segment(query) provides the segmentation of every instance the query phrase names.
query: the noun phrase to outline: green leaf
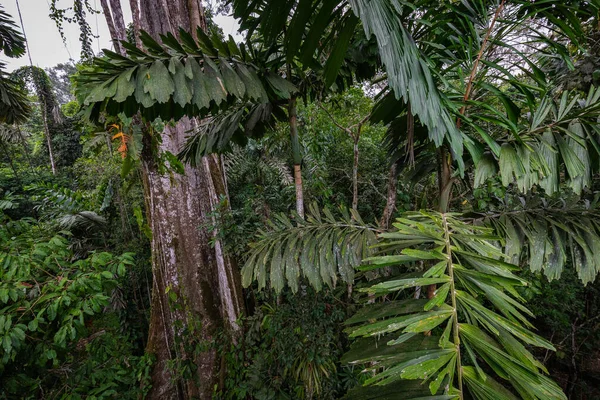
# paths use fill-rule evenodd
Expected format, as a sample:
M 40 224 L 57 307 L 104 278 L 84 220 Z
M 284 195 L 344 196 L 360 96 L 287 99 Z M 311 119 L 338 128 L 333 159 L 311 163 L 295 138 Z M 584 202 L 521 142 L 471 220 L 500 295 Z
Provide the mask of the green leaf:
M 174 57 L 171 61 L 170 67 L 173 66 L 174 72 L 172 72 L 174 88 L 173 101 L 183 107 L 190 103 L 193 97 L 193 93 L 192 91 L 194 87 L 192 83 L 186 76 L 186 69 L 183 65 L 179 59 Z
M 219 64 L 220 70 L 226 90 L 238 99 L 242 99 L 246 93 L 246 89 L 243 82 L 226 60 L 220 57 L 220 62 Z
M 352 37 L 359 20 L 358 18 L 353 15 L 349 15 L 346 19 L 343 26 L 338 34 L 334 49 L 329 56 L 325 65 L 323 75 L 325 83 L 325 87 L 330 87 L 334 82 L 345 57 Z
M 175 85 L 167 68 L 162 61 L 158 60 L 151 65 L 146 74 L 146 80 L 144 81 L 143 88 L 145 92 L 149 94 L 151 98 L 155 100 L 159 103 L 167 103 L 170 99 L 175 90 Z

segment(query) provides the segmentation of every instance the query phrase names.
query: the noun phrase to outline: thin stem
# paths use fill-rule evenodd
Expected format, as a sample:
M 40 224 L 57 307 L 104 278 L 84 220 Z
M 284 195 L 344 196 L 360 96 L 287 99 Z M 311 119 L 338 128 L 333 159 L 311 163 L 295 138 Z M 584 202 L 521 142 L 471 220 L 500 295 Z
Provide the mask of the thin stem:
M 505 0 L 502 0 L 497 8 L 490 25 L 483 40 L 479 51 L 470 73 L 465 92 L 463 99 L 463 102 L 465 102 L 470 98 L 473 86 L 474 81 L 477 73 L 479 64 L 481 60 L 496 22 L 499 17 L 502 10 L 504 8 Z M 460 115 L 464 115 L 466 110 L 466 104 L 460 109 Z M 461 126 L 461 121 L 460 116 L 457 120 L 457 127 L 460 128 Z
M 450 283 L 451 305 L 453 309 L 453 341 L 456 348 L 457 358 L 457 370 L 458 388 L 460 392 L 459 398 L 462 400 L 463 396 L 462 370 L 461 359 L 460 345 L 459 328 L 457 307 L 455 283 L 453 270 L 452 253 L 450 239 L 450 234 L 446 214 L 442 214 L 442 218 L 444 233 L 444 237 L 446 249 L 446 254 L 448 258 L 448 274 L 450 278 Z

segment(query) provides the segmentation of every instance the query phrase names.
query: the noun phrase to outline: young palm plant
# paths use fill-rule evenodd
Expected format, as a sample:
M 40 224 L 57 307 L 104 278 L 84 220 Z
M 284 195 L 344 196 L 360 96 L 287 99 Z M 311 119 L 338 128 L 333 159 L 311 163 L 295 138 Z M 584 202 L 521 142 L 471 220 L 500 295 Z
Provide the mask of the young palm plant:
M 371 270 L 398 265 L 406 273 L 389 277 L 361 290 L 369 295 L 369 299 L 380 298 L 384 300 L 361 308 L 347 323 L 350 337 L 359 338 L 342 360 L 348 364 L 364 364 L 368 378 L 363 386 L 350 392 L 349 397 L 365 399 L 396 399 L 401 391 L 405 399 L 456 399 L 473 398 L 482 400 L 529 399 L 566 399 L 559 386 L 546 376 L 547 370 L 525 346 L 535 346 L 554 351 L 552 344 L 530 331 L 532 314 L 523 304 L 519 289 L 528 283 L 513 273 L 518 267 L 504 261 L 504 255 L 490 229 L 461 222 L 457 214 L 429 212 L 406 213 L 394 225 L 397 231 L 381 234 L 381 255 L 366 259 L 360 269 Z M 430 299 L 410 298 L 399 301 L 403 290 L 437 284 L 435 295 Z M 417 272 L 409 272 L 416 265 L 431 265 Z

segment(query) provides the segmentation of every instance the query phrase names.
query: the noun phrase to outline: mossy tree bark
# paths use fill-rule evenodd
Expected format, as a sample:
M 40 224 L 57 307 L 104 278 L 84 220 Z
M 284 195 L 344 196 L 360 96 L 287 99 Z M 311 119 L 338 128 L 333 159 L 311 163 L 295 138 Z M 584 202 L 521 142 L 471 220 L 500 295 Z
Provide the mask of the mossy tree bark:
M 148 219 L 152 230 L 153 295 L 147 351 L 154 354 L 156 358 L 152 373 L 152 386 L 149 399 L 184 399 L 193 398 L 210 399 L 217 376 L 218 361 L 214 349 L 210 346 L 218 329 L 223 328 L 235 338 L 241 330 L 235 322 L 244 309 L 238 267 L 224 253 L 221 242 L 215 239 L 216 232 L 205 227 L 214 224 L 213 216 L 220 204 L 220 196 L 227 195 L 224 175 L 214 157 L 207 157 L 199 167 L 186 166 L 184 174 L 166 173 L 160 169 L 157 160 L 167 152 L 178 154 L 188 132 L 196 122 L 187 118 L 171 126 L 166 127 L 159 140 L 154 139 L 149 129 L 145 129 L 144 148 L 142 162 Z M 198 0 L 140 0 L 141 28 L 160 41 L 159 35 L 170 32 L 176 35 L 179 27 L 194 32 L 198 23 L 205 29 L 203 8 Z M 174 379 L 175 373 L 169 365 L 186 365 L 191 378 Z

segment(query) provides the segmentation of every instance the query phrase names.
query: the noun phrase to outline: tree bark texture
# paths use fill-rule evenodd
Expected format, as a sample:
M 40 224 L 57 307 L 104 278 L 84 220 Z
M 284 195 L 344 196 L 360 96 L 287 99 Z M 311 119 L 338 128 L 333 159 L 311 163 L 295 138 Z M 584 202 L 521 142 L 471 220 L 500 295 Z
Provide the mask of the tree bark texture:
M 110 10 L 109 5 L 107 0 L 100 0 L 101 7 L 106 20 L 110 36 L 113 42 L 114 49 L 116 53 L 122 54 L 121 47 L 119 40 L 119 35 L 116 30 L 113 19 L 112 14 Z
M 395 161 L 390 167 L 388 175 L 388 182 L 387 189 L 386 204 L 384 209 L 382 218 L 380 224 L 382 228 L 387 229 L 389 228 L 391 218 L 394 212 L 396 207 L 397 191 L 397 185 L 398 175 L 397 164 Z
M 199 167 L 186 166 L 184 174 L 171 173 L 163 174 L 158 167 L 157 158 L 166 152 L 177 154 L 184 143 L 188 131 L 194 127 L 195 121 L 185 118 L 176 124 L 165 128 L 158 145 L 151 151 L 151 135 L 146 131 L 142 164 L 148 217 L 152 231 L 153 296 L 147 351 L 157 356 L 152 373 L 152 388 L 149 394 L 150 399 L 187 399 L 191 398 L 210 399 L 217 379 L 218 361 L 214 350 L 208 345 L 214 340 L 218 329 L 223 327 L 235 337 L 239 329 L 236 322 L 243 310 L 239 271 L 234 263 L 224 254 L 222 244 L 216 237 L 216 231 L 206 229 L 206 225 L 215 225 L 214 212 L 218 209 L 221 195 L 227 195 L 223 172 L 214 156 L 207 157 Z M 177 30 L 181 27 L 192 32 L 192 24 L 199 19 L 195 14 L 202 8 L 198 0 L 193 0 L 197 8 L 190 8 L 191 0 L 140 0 L 141 28 L 149 32 L 156 40 L 160 40 L 158 35 L 170 32 L 177 36 Z M 167 367 L 175 358 L 179 362 L 191 361 L 195 366 L 193 379 L 173 381 L 174 372 Z M 194 346 L 201 351 L 194 353 Z
M 126 26 L 124 21 L 122 8 L 119 0 L 110 0 L 110 5 L 112 13 L 113 20 L 115 27 L 117 36 L 119 40 L 126 40 L 127 38 L 126 30 Z
M 360 135 L 359 134 L 353 138 L 353 162 L 352 181 L 353 189 L 352 208 L 357 211 L 358 201 L 358 172 L 359 154 L 359 150 L 358 143 Z
M 302 157 L 301 155 L 297 122 L 297 113 L 296 98 L 292 97 L 289 101 L 288 106 L 288 114 L 290 129 L 290 135 L 294 168 L 294 177 L 296 193 L 296 210 L 300 217 L 304 218 L 304 205 L 303 186 L 301 170 Z
M 130 0 L 130 7 L 132 15 L 133 26 L 135 42 L 136 46 L 141 49 L 142 47 L 142 43 L 140 37 L 141 22 L 140 19 L 140 13 L 138 0 Z

